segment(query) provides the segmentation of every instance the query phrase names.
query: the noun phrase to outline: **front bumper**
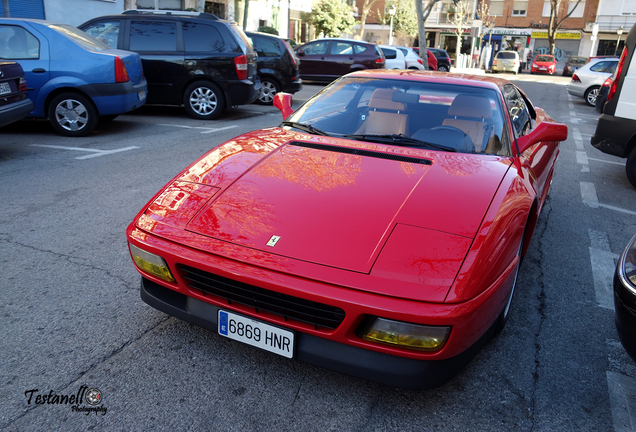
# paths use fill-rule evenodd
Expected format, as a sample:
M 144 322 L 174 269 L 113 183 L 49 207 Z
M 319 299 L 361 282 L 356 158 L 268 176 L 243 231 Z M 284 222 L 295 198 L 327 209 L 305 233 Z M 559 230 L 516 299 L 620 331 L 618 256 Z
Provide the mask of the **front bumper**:
M 296 336 L 295 359 L 338 372 L 387 385 L 411 389 L 428 389 L 441 386 L 452 378 L 472 359 L 494 334 L 496 325 L 494 323 L 479 340 L 464 352 L 452 358 L 441 360 L 422 360 L 400 357 L 356 347 L 301 332 L 295 332 Z M 161 311 L 185 321 L 208 329 L 216 333 L 218 329 L 217 319 L 219 307 L 185 295 L 164 287 L 143 277 L 141 277 L 141 297 L 144 302 Z

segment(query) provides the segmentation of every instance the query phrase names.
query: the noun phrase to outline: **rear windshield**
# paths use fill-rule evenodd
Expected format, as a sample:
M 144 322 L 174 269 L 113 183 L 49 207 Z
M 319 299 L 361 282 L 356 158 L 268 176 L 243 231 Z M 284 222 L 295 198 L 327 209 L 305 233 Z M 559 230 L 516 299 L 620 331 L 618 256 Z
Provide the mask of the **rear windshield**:
M 587 57 L 571 57 L 568 63 L 584 65 L 587 61 Z
M 231 30 L 237 37 L 237 41 L 239 45 L 243 52 L 243 53 L 247 54 L 253 52 L 253 48 L 252 44 L 250 40 L 240 27 L 235 23 L 231 23 L 229 27 Z
M 72 26 L 64 24 L 50 24 L 48 27 L 67 37 L 85 49 L 91 51 L 101 51 L 106 49 L 110 49 L 110 47 L 84 32 Z
M 500 52 L 497 54 L 497 58 L 502 59 L 516 59 L 517 57 L 516 53 L 514 52 Z
M 535 60 L 535 61 L 542 62 L 553 62 L 554 60 L 555 59 L 551 56 L 537 56 Z

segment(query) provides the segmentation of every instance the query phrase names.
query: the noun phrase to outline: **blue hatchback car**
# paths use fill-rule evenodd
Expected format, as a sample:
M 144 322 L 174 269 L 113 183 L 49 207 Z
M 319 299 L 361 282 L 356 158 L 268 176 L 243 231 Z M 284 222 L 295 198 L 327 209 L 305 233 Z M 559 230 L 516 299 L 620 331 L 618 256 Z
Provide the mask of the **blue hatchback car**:
M 24 68 L 28 89 L 28 98 L 34 102 L 34 108 L 28 117 L 47 118 L 58 132 L 67 136 L 86 136 L 95 129 L 99 121 L 112 120 L 118 115 L 142 106 L 146 99 L 147 83 L 143 75 L 140 57 L 137 53 L 114 49 L 70 25 L 41 20 L 0 18 L 0 59 L 17 61 Z

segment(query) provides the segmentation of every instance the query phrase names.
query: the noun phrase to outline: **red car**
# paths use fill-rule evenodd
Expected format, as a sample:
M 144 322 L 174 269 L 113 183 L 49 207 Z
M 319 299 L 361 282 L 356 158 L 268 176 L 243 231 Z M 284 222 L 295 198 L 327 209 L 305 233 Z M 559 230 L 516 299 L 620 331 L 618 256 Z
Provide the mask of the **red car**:
M 141 298 L 153 307 L 229 338 L 276 354 L 389 385 L 410 388 L 428 388 L 441 385 L 455 375 L 493 334 L 502 329 L 508 318 L 522 256 L 526 253 L 550 184 L 561 141 L 567 139 L 567 128 L 533 105 L 512 82 L 487 76 L 447 75 L 425 71 L 368 70 L 350 74 L 332 83 L 293 112 L 290 94 L 278 93 L 274 102 L 285 118 L 279 126 L 246 133 L 218 146 L 178 174 L 143 207 L 126 231 L 130 252 L 141 276 Z
M 430 49 L 427 49 L 427 54 L 428 70 L 437 71 L 438 69 L 438 60 L 434 54 L 432 53 Z M 413 47 L 413 49 L 421 58 L 419 47 Z
M 550 55 L 537 55 L 532 63 L 531 68 L 531 73 L 546 73 L 552 75 L 554 74 L 556 66 L 556 61 L 554 56 Z

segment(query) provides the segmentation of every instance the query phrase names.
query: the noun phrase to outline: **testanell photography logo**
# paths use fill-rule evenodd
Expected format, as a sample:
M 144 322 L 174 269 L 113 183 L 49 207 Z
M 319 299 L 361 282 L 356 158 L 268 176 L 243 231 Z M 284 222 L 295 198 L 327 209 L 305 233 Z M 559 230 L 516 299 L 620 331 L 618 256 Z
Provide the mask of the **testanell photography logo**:
M 27 399 L 27 404 L 31 405 L 32 402 L 37 405 L 70 405 L 72 412 L 80 412 L 89 415 L 92 413 L 106 415 L 107 409 L 102 403 L 103 399 L 101 390 L 94 388 L 89 388 L 86 386 L 81 386 L 75 394 L 56 394 L 52 389 L 48 393 L 40 393 L 39 389 L 31 389 L 24 392 Z M 85 402 L 88 406 L 84 405 Z

